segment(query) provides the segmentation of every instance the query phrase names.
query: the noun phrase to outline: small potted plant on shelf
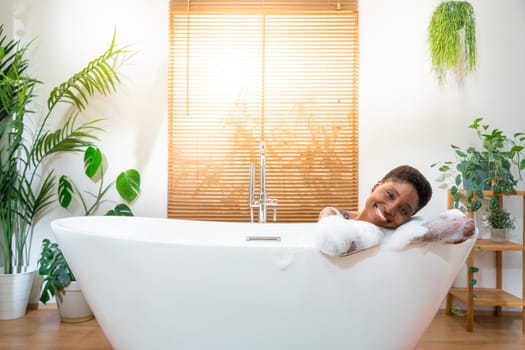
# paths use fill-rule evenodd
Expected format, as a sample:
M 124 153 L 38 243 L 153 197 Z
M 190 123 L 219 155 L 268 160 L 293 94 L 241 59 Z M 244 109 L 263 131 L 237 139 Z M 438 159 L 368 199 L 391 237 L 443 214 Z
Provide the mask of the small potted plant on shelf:
M 490 207 L 488 211 L 488 215 L 486 216 L 486 220 L 491 229 L 491 240 L 497 242 L 503 242 L 507 241 L 508 231 L 510 229 L 515 229 L 515 218 L 505 209 L 496 205 L 495 207 Z
M 513 137 L 507 136 L 501 129 L 493 128 L 488 124 L 482 124 L 483 118 L 478 118 L 468 127 L 476 132 L 480 145 L 476 147 L 472 146 L 465 149 L 455 145 L 450 145 L 456 156 L 456 161 L 448 161 L 433 163 L 431 167 L 437 167 L 442 174 L 436 181 L 443 183 L 449 183 L 451 193 L 454 199 L 455 207 L 459 207 L 463 190 L 468 211 L 477 211 L 482 205 L 481 200 L 486 197 L 484 191 L 492 191 L 492 195 L 488 198 L 491 206 L 498 206 L 497 196 L 516 192 L 515 186 L 519 183 L 515 176 L 515 173 L 521 181 L 522 172 L 525 168 L 525 134 L 521 132 L 514 133 Z

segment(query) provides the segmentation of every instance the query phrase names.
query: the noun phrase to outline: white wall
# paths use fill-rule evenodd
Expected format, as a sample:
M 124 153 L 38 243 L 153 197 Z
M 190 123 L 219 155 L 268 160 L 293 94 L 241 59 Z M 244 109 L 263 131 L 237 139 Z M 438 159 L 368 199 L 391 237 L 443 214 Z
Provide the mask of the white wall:
M 455 159 L 449 144 L 464 146 L 475 144 L 475 134 L 466 127 L 477 117 L 484 117 L 485 121 L 509 134 L 519 131 L 525 131 L 525 64 L 525 42 L 522 37 L 525 32 L 525 2 L 521 0 L 504 0 L 496 2 L 471 0 L 476 14 L 478 49 L 478 69 L 467 78 L 462 88 L 453 80 L 444 87 L 439 87 L 431 71 L 426 29 L 434 9 L 441 1 L 401 0 L 397 1 L 377 0 L 360 0 L 360 46 L 360 202 L 363 203 L 373 184 L 389 169 L 401 163 L 413 164 L 433 181 L 440 173 L 429 165 L 437 161 Z M 504 254 L 504 287 L 513 293 L 521 297 L 521 254 L 512 252 Z M 478 286 L 494 287 L 493 252 L 485 252 L 476 254 L 476 265 L 483 269 L 476 275 Z M 446 192 L 434 181 L 434 200 L 420 213 L 425 216 L 434 215 L 447 207 Z M 511 206 L 516 216 L 521 212 L 521 205 L 514 200 Z M 458 285 L 465 286 L 466 281 L 464 270 L 457 280 Z M 513 238 L 521 240 L 521 232 L 514 231 Z M 523 220 L 519 217 L 518 226 L 520 231 Z M 525 188 L 522 181 L 519 188 Z
M 83 1 L 51 0 L 0 0 L 0 12 L 5 13 L 9 11 L 13 13 L 13 33 L 23 41 L 33 40 L 31 69 L 33 74 L 45 84 L 39 88 L 40 96 L 36 103 L 38 109 L 44 107 L 50 91 L 85 66 L 88 62 L 104 52 L 109 46 L 115 29 L 117 34 L 117 46 L 129 45 L 131 53 L 120 69 L 123 79 L 115 96 L 91 99 L 88 115 L 94 118 L 106 118 L 103 124 L 105 132 L 99 134 L 101 147 L 108 161 L 107 181 L 114 179 L 120 171 L 130 168 L 137 168 L 142 174 L 142 194 L 133 207 L 136 215 L 166 217 L 167 160 L 167 96 L 168 20 L 169 0 L 144 1 L 140 0 L 105 0 Z M 84 175 L 81 155 L 74 156 L 62 156 L 53 164 L 59 175 L 66 174 L 72 177 L 84 188 L 91 185 Z M 54 218 L 68 214 L 60 208 L 52 211 L 37 224 L 33 245 L 32 261 L 36 262 L 42 238 L 52 234 L 48 223 Z
M 13 33 L 12 32 L 12 24 L 11 26 L 13 16 L 12 1 L 0 0 L 0 24 L 4 26 L 4 30 L 5 36 L 6 34 L 8 38 L 12 38 Z
M 417 167 L 432 180 L 439 176 L 437 171 L 429 166 L 436 161 L 454 159 L 449 144 L 468 145 L 474 142 L 474 134 L 466 128 L 474 118 L 479 117 L 509 133 L 524 131 L 525 89 L 525 2 L 521 0 L 482 1 L 471 0 L 477 16 L 478 69 L 467 78 L 463 87 L 453 82 L 440 88 L 430 70 L 426 31 L 433 10 L 440 1 L 400 0 L 360 0 L 360 200 L 362 204 L 372 186 L 386 171 L 399 164 L 406 163 Z M 168 12 L 169 0 L 101 0 L 81 1 L 59 0 L 0 0 L 0 20 L 5 21 L 9 12 L 13 13 L 13 31 L 24 40 L 35 39 L 33 69 L 37 77 L 46 83 L 43 98 L 51 88 L 77 71 L 108 46 L 113 30 L 117 29 L 118 44 L 130 44 L 135 54 L 123 68 L 124 81 L 116 97 L 94 101 L 93 113 L 101 113 L 108 118 L 105 124 L 106 133 L 101 135 L 103 148 L 110 166 L 109 173 L 115 174 L 127 167 L 137 167 L 143 175 L 143 192 L 134 207 L 137 215 L 166 217 L 167 166 L 166 126 L 167 112 Z M 509 253 L 510 258 L 505 257 L 505 282 L 511 292 L 521 295 L 520 257 Z M 428 217 L 446 209 L 446 192 L 435 184 L 433 201 L 420 213 Z M 42 236 L 50 235 L 48 220 L 65 213 L 57 210 L 39 225 L 34 245 L 39 246 Z M 81 165 L 65 157 L 56 163 L 82 180 Z M 486 269 L 477 276 L 481 285 L 492 286 L 491 269 Z M 485 254 L 477 266 L 491 266 L 492 256 Z M 457 281 L 464 284 L 464 277 Z

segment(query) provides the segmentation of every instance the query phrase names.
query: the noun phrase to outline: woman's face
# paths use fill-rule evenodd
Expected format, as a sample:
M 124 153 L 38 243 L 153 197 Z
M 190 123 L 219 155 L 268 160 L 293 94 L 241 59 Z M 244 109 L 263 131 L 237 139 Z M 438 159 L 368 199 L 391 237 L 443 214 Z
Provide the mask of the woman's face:
M 382 182 L 378 182 L 374 187 L 372 192 L 367 199 L 365 204 L 365 208 L 358 214 L 357 219 L 367 221 L 376 225 L 389 229 L 394 229 L 409 220 L 417 209 L 419 200 L 417 192 L 413 185 L 403 182 L 399 182 L 389 180 Z

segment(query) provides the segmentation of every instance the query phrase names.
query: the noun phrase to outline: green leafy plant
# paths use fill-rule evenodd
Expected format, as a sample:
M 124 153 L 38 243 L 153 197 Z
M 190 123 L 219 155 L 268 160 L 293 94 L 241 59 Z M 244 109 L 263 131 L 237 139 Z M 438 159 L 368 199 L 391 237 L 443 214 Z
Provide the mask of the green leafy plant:
M 486 217 L 486 220 L 490 227 L 497 229 L 515 229 L 515 219 L 507 210 L 503 208 L 498 206 L 493 207 L 489 207 L 488 214 Z
M 64 288 L 68 286 L 71 282 L 76 280 L 76 279 L 67 262 L 62 252 L 57 243 L 53 243 L 48 239 L 43 239 L 42 246 L 41 255 L 37 263 L 39 274 L 44 277 L 41 292 L 40 301 L 45 304 L 54 296 L 60 297 L 63 292 Z
M 450 311 L 451 311 L 452 314 L 463 317 L 465 314 L 457 304 L 453 304 Z
M 457 304 L 452 304 L 450 312 L 453 314 L 460 316 L 465 316 L 465 313 L 460 308 Z M 468 270 L 473 275 L 479 271 L 479 268 L 475 266 L 469 266 Z M 473 287 L 477 284 L 477 280 L 473 277 L 472 278 L 468 280 L 468 284 Z M 477 294 L 473 292 L 469 294 L 469 298 L 475 299 L 477 298 Z
M 65 152 L 82 152 L 97 139 L 95 133 L 100 130 L 95 119 L 80 124 L 78 116 L 85 110 L 91 96 L 96 94 L 107 95 L 113 92 L 120 80 L 114 65 L 119 57 L 126 52 L 126 48 L 116 48 L 114 35 L 109 48 L 100 56 L 88 63 L 86 67 L 53 89 L 47 101 L 47 109 L 41 116 L 31 109 L 31 103 L 37 93 L 35 88 L 40 82 L 27 74 L 29 63 L 26 54 L 29 46 L 22 46 L 19 41 L 8 40 L 0 25 L 0 217 L 2 232 L 0 239 L 0 245 L 4 258 L 4 273 L 22 272 L 29 260 L 33 228 L 39 217 L 54 201 L 55 175 L 53 170 L 46 172 L 42 165 L 54 154 Z M 57 107 L 63 104 L 72 105 L 63 122 L 58 128 L 50 127 L 58 122 L 51 122 L 57 114 L 62 117 Z
M 470 266 L 469 269 L 469 271 L 473 274 L 477 273 L 479 270 L 479 268 L 475 266 Z M 477 280 L 474 277 L 469 280 L 469 284 L 473 287 L 477 284 Z M 476 299 L 477 297 L 476 293 L 472 293 L 468 296 L 473 299 Z
M 466 1 L 446 1 L 439 4 L 434 11 L 428 27 L 428 34 L 432 63 L 432 69 L 435 73 L 439 83 L 442 84 L 446 81 L 446 72 L 453 71 L 461 82 L 464 75 L 474 70 L 476 66 L 477 51 L 476 48 L 476 34 L 474 9 L 470 3 Z
M 497 194 L 515 193 L 518 181 L 515 177 L 515 172 L 522 180 L 522 172 L 525 168 L 525 134 L 521 132 L 514 133 L 512 137 L 507 136 L 499 128 L 493 128 L 488 124 L 483 124 L 483 118 L 476 118 L 468 128 L 475 130 L 480 145 L 476 147 L 472 146 L 465 149 L 455 145 L 450 145 L 456 156 L 456 161 L 447 161 L 434 163 L 430 167 L 437 167 L 442 174 L 436 181 L 443 183 L 451 182 L 450 189 L 454 199 L 455 207 L 459 207 L 462 196 L 461 190 L 464 190 L 468 210 L 477 211 L 482 205 L 481 200 L 486 197 L 484 191 L 491 190 L 493 195 L 488 197 L 490 206 L 498 206 Z
M 119 174 L 115 181 L 113 181 L 106 185 L 104 183 L 104 177 L 105 173 L 103 165 L 103 155 L 99 148 L 94 146 L 90 146 L 85 150 L 84 157 L 84 171 L 87 177 L 93 181 L 98 183 L 97 191 L 94 193 L 86 191 L 82 193 L 69 176 L 64 175 L 60 177 L 58 187 L 58 199 L 61 206 L 67 209 L 70 205 L 74 197 L 78 199 L 82 206 L 85 215 L 93 215 L 99 208 L 104 201 L 104 197 L 110 188 L 114 185 L 117 192 L 125 203 L 119 203 L 112 209 L 106 212 L 106 215 L 123 216 L 134 216 L 131 208 L 127 205 L 135 201 L 140 192 L 140 173 L 134 169 L 129 169 Z M 95 200 L 89 206 L 88 204 L 87 195 L 91 196 Z
M 94 146 L 89 146 L 84 153 L 84 168 L 86 176 L 92 180 L 99 183 L 97 193 L 84 192 L 95 199 L 89 207 L 86 198 L 70 178 L 64 175 L 60 177 L 58 188 L 58 199 L 61 206 L 67 209 L 75 196 L 81 202 L 85 215 L 94 215 L 104 201 L 104 197 L 110 188 L 114 185 L 121 198 L 128 203 L 135 201 L 140 192 L 140 173 L 134 169 L 130 169 L 119 174 L 116 180 L 104 186 L 103 155 L 99 148 Z M 52 242 L 48 239 L 43 239 L 41 255 L 38 261 L 39 273 L 44 277 L 40 300 L 44 305 L 52 296 L 60 297 L 67 286 L 76 279 L 63 254 L 58 244 Z M 126 203 L 118 203 L 114 208 L 107 211 L 105 215 L 124 216 L 134 216 L 131 209 Z

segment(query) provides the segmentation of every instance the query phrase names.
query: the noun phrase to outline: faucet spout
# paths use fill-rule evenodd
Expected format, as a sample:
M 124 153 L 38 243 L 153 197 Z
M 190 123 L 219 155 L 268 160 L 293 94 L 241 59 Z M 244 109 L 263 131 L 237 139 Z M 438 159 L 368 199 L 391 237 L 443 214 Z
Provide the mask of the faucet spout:
M 266 146 L 264 140 L 260 144 L 260 183 L 259 206 L 259 223 L 263 223 L 267 222 L 266 197 L 266 173 L 265 175 L 266 169 Z
M 250 216 L 250 221 L 254 223 L 254 209 L 256 205 L 254 194 L 255 190 L 255 164 L 251 162 L 250 167 L 249 190 L 249 196 Z
M 267 223 L 267 211 L 268 207 L 273 208 L 273 221 L 276 221 L 276 217 L 277 199 L 268 199 L 266 192 L 266 145 L 263 140 L 260 144 L 259 152 L 260 160 L 260 182 L 259 186 L 260 188 L 258 201 L 255 201 L 255 164 L 251 163 L 250 166 L 250 181 L 249 194 L 250 218 L 251 222 L 254 222 L 254 209 L 258 209 L 258 223 Z

